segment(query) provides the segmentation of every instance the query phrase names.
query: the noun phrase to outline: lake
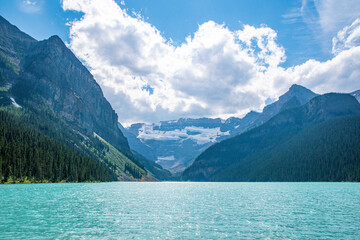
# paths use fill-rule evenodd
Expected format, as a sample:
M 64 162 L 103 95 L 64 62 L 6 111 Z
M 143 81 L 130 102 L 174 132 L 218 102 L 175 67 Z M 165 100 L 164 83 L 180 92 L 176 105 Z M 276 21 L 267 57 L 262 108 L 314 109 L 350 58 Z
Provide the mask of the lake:
M 280 239 L 360 239 L 360 184 L 356 183 L 210 183 L 164 182 L 153 183 L 139 182 L 114 182 L 110 183 L 74 183 L 54 184 L 0 185 L 0 239 L 136 239 Z

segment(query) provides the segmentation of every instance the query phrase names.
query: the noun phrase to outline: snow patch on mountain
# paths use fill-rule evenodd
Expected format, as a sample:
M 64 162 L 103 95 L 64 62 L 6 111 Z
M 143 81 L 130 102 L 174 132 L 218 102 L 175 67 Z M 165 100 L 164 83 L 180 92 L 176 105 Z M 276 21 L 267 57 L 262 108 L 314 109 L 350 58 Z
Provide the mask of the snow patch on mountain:
M 187 126 L 181 129 L 170 130 L 168 131 L 155 130 L 153 124 L 149 125 L 145 123 L 139 130 L 137 137 L 142 140 L 152 140 L 167 141 L 171 140 L 178 141 L 182 142 L 186 140 L 192 140 L 198 144 L 205 144 L 211 142 L 216 142 L 216 138 L 223 136 L 230 135 L 230 131 L 222 132 L 219 127 L 213 128 L 208 128 L 192 126 Z
M 357 99 L 360 104 L 360 90 L 358 90 L 350 94 L 353 96 Z
M 21 108 L 21 106 L 17 103 L 13 97 L 10 97 L 10 101 L 11 100 L 13 105 L 18 108 Z
M 156 163 L 158 163 L 158 164 L 162 162 L 163 161 L 174 161 L 175 160 L 175 156 L 173 155 L 170 156 L 158 157 Z

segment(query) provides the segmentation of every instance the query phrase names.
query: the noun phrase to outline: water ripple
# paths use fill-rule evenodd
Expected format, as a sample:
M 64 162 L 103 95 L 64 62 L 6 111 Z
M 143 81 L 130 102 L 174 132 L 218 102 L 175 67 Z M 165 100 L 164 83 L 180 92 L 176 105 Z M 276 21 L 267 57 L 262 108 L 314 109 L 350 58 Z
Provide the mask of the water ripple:
M 150 183 L 132 183 L 117 182 L 113 183 L 85 184 L 44 184 L 22 185 L 0 185 L 0 239 L 260 239 L 360 239 L 360 184 L 354 183 L 184 183 L 172 182 Z

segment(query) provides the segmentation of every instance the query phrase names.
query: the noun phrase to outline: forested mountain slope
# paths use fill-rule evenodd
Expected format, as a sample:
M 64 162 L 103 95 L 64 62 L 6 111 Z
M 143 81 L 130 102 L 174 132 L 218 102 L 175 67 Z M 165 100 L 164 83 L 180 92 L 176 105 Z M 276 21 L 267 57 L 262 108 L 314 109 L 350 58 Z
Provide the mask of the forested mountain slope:
M 117 115 L 103 95 L 102 91 L 90 73 L 64 44 L 59 37 L 54 36 L 42 41 L 37 41 L 24 33 L 0 16 L 0 100 L 1 110 L 8 114 L 16 116 L 23 125 L 19 127 L 25 129 L 29 124 L 31 128 L 36 129 L 43 135 L 61 143 L 73 150 L 85 155 L 97 164 L 101 164 L 106 168 L 119 180 L 148 179 L 148 173 L 142 164 L 133 156 L 126 139 L 117 125 L 118 119 Z
M 184 171 L 183 176 L 183 180 L 206 181 L 249 181 L 253 180 L 260 181 L 279 181 L 287 179 L 280 174 L 273 178 L 267 177 L 266 171 L 271 162 L 277 159 L 274 155 L 279 154 L 285 162 L 281 171 L 286 172 L 291 170 L 286 168 L 285 153 L 285 149 L 289 149 L 286 144 L 293 139 L 299 139 L 292 142 L 293 149 L 301 149 L 300 141 L 310 142 L 314 142 L 314 135 L 304 134 L 312 128 L 322 134 L 326 133 L 326 126 L 332 126 L 328 130 L 330 135 L 332 133 L 331 128 L 338 129 L 338 132 L 342 132 L 341 126 L 335 127 L 332 125 L 340 122 L 330 123 L 327 125 L 327 121 L 340 116 L 353 115 L 360 114 L 360 105 L 352 95 L 342 94 L 326 94 L 321 96 L 316 97 L 303 106 L 286 109 L 282 111 L 263 125 L 240 135 L 213 145 L 201 154 L 189 168 Z M 326 158 L 325 151 L 319 152 L 325 155 L 317 155 L 308 149 L 309 164 L 318 164 L 321 158 Z M 338 141 L 332 144 L 341 144 L 342 139 L 335 130 L 333 134 L 338 134 L 333 136 Z M 358 139 L 353 135 L 346 141 L 351 141 L 351 144 L 356 145 Z M 348 121 L 347 125 L 355 124 L 348 129 L 354 129 L 358 126 L 356 121 Z M 342 150 L 334 147 L 340 155 L 344 151 L 343 157 L 347 151 L 352 151 L 351 148 Z M 326 175 L 322 180 L 331 180 L 330 175 Z M 298 181 L 307 180 L 299 177 L 291 179 Z M 343 161 L 355 161 L 352 156 L 347 159 Z M 322 143 L 319 148 L 327 148 L 326 144 Z M 320 125 L 318 130 L 315 125 L 322 123 L 325 125 Z M 305 141 L 302 136 L 310 137 Z M 320 140 L 325 136 L 319 135 Z M 258 170 L 261 169 L 266 172 Z
M 242 162 L 233 164 L 212 177 L 211 181 L 360 181 L 360 115 L 348 116 L 338 117 L 304 129 L 288 141 L 270 150 L 262 152 L 261 155 L 255 155 L 246 159 Z
M 61 142 L 42 133 L 30 124 L 24 124 L 23 119 L 18 116 L 3 110 L 0 113 L 0 183 L 29 182 L 53 182 L 68 181 L 72 182 L 95 181 L 111 181 L 116 179 L 116 176 L 104 165 L 85 154 L 80 152 L 75 149 L 65 145 Z

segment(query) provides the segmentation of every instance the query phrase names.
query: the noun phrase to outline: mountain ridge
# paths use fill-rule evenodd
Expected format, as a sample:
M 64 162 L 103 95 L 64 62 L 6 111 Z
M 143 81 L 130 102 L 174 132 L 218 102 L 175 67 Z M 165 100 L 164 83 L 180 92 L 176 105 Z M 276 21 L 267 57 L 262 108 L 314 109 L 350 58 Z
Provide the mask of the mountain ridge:
M 183 172 L 183 180 L 190 180 L 203 181 L 211 180 L 213 176 L 219 173 L 226 168 L 231 168 L 232 164 L 239 163 L 252 156 L 256 156 L 261 159 L 261 153 L 273 148 L 299 133 L 303 129 L 309 126 L 332 119 L 336 117 L 347 115 L 360 114 L 360 105 L 355 98 L 347 94 L 339 94 L 331 93 L 329 94 L 321 95 L 314 98 L 307 103 L 299 107 L 290 108 L 280 112 L 264 124 L 247 132 L 215 144 L 199 155 L 192 165 Z
M 243 118 L 231 117 L 225 120 L 218 118 L 181 118 L 177 120 L 166 121 L 150 124 L 136 123 L 127 128 L 123 128 L 124 135 L 128 138 L 129 144 L 133 149 L 145 156 L 149 159 L 160 164 L 164 168 L 176 173 L 180 172 L 190 165 L 195 158 L 210 146 L 215 143 L 249 130 L 257 126 L 261 125 L 282 110 L 284 104 L 286 108 L 305 103 L 317 95 L 317 94 L 302 86 L 294 84 L 290 87 L 288 91 L 279 97 L 277 101 L 264 107 L 263 112 L 260 113 L 253 111 L 248 112 Z

